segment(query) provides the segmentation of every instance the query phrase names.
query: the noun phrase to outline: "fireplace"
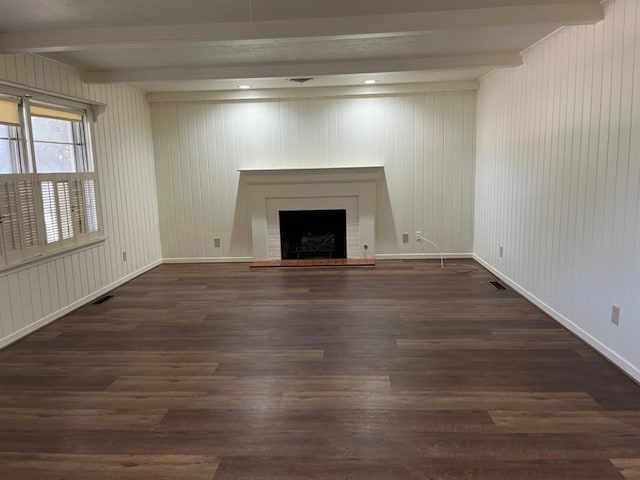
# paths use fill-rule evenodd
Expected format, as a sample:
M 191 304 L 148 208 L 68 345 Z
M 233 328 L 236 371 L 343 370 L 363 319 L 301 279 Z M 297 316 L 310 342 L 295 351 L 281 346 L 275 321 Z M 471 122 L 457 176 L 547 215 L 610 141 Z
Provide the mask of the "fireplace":
M 281 258 L 288 259 L 347 258 L 347 232 L 346 209 L 338 210 L 319 210 L 279 211 Z
M 255 261 L 285 259 L 291 252 L 285 254 L 282 249 L 280 220 L 280 212 L 302 211 L 306 214 L 310 211 L 343 211 L 342 229 L 346 230 L 344 240 L 333 232 L 336 244 L 340 245 L 347 244 L 343 252 L 331 253 L 332 258 L 359 259 L 375 258 L 375 234 L 376 190 L 382 177 L 383 167 L 379 166 L 300 168 L 266 170 L 262 169 L 241 169 L 241 180 L 246 183 L 249 196 L 249 213 L 251 222 L 253 257 Z M 314 254 L 305 250 L 300 250 L 293 253 L 293 259 L 298 259 L 298 252 L 301 260 L 313 258 Z M 317 238 L 311 239 L 312 243 L 322 242 L 326 245 L 332 242 L 330 235 L 324 239 Z M 312 228 L 306 227 L 307 232 L 319 235 L 331 232 L 325 230 L 319 233 Z M 322 255 L 330 256 L 324 251 Z

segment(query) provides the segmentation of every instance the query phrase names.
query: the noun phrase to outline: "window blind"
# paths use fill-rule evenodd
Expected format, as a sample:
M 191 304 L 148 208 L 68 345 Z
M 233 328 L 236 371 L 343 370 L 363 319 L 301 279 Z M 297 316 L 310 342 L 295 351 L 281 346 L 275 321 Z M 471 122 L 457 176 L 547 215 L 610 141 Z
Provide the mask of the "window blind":
M 32 105 L 30 111 L 31 111 L 31 115 L 57 119 L 60 119 L 76 121 L 82 121 L 83 117 L 82 113 L 74 112 L 65 110 L 61 110 L 37 105 Z
M 28 175 L 9 175 L 7 180 L 0 180 L 0 248 L 1 252 L 0 259 L 0 265 L 12 265 L 37 256 L 43 254 L 43 246 L 40 238 L 37 211 L 37 201 L 32 177 Z
M 20 119 L 19 106 L 17 101 L 6 99 L 0 98 L 0 123 L 3 123 L 16 126 L 20 126 Z

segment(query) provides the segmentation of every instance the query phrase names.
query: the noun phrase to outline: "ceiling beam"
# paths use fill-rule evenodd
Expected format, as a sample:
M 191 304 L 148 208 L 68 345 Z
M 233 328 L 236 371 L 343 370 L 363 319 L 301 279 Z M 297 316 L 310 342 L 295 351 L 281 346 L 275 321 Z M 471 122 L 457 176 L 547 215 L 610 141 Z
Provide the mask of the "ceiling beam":
M 97 72 L 86 72 L 83 78 L 86 83 L 129 83 L 155 81 L 199 80 L 242 79 L 308 76 L 397 72 L 408 72 L 483 67 L 496 67 L 518 66 L 522 64 L 522 55 L 516 52 L 443 57 L 364 60 L 339 61 L 312 63 L 289 63 L 219 67 L 163 68 L 120 70 Z
M 566 25 L 592 23 L 602 20 L 604 11 L 600 5 L 593 3 L 559 3 L 540 5 L 530 5 L 416 13 L 311 19 L 207 24 L 64 29 L 0 34 L 0 52 L 42 53 L 121 48 L 137 48 L 172 45 L 186 45 L 265 40 L 279 40 L 305 38 L 347 38 L 409 35 L 415 33 L 459 28 L 538 24 L 549 24 Z
M 146 98 L 149 103 L 176 102 L 190 102 L 213 101 L 269 99 L 332 96 L 369 96 L 426 92 L 463 91 L 479 90 L 479 82 L 475 80 L 431 82 L 392 84 L 368 85 L 333 86 L 329 87 L 279 88 L 248 90 L 189 91 L 183 92 L 169 92 L 147 93 Z

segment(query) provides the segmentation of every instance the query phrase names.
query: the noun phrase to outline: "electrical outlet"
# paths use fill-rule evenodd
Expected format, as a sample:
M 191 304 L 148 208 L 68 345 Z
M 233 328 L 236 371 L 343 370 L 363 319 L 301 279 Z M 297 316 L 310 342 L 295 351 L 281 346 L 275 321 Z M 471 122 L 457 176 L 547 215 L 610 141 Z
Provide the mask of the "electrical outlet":
M 421 241 L 422 232 L 420 231 L 416 231 L 416 241 Z
M 124 251 L 122 253 L 122 260 L 123 262 L 127 262 L 127 253 L 128 252 Z
M 402 239 L 403 243 L 409 243 L 409 234 L 407 233 L 403 233 L 402 235 Z
M 500 246 L 499 249 L 499 257 L 502 258 L 503 258 L 503 253 L 504 249 L 503 246 Z
M 614 305 L 612 307 L 611 317 L 611 321 L 614 325 L 619 326 L 620 318 L 620 309 L 618 306 Z
M 214 237 L 214 246 L 217 247 L 221 247 L 221 239 L 216 237 L 215 239 Z

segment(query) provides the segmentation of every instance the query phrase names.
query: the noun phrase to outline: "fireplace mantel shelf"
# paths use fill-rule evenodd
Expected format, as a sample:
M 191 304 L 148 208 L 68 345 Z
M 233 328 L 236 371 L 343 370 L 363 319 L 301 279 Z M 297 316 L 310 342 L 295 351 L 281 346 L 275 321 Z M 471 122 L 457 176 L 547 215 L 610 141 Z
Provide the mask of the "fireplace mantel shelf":
M 331 181 L 374 181 L 379 178 L 384 169 L 383 165 L 363 165 L 361 166 L 314 167 L 294 168 L 257 169 L 245 168 L 238 169 L 241 175 L 247 179 L 248 183 L 313 183 Z

